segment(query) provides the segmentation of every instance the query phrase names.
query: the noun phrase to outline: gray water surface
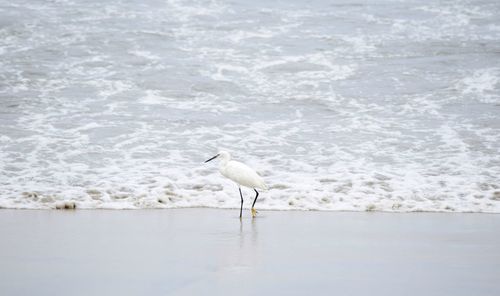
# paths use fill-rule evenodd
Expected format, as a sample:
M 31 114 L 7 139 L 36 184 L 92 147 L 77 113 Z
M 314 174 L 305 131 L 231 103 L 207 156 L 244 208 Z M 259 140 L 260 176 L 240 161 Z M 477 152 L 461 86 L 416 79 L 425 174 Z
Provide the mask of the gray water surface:
M 223 148 L 258 170 L 272 189 L 260 202 L 261 208 L 280 209 L 500 212 L 500 13 L 499 1 L 290 1 L 270 3 L 262 1 L 0 1 L 0 208 L 52 208 L 63 201 L 74 201 L 81 208 L 152 208 L 205 206 L 225 208 L 239 207 L 236 186 L 222 179 L 213 166 L 202 166 L 202 162 Z

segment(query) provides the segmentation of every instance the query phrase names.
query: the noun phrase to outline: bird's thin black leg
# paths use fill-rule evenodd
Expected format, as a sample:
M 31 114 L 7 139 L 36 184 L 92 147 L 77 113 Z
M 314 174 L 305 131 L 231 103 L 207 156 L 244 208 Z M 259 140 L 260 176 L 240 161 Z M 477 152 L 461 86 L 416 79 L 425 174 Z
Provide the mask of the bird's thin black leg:
M 253 190 L 256 192 L 256 196 L 253 202 L 252 207 L 253 209 L 256 202 L 259 195 L 258 191 L 255 189 Z
M 243 202 L 243 198 L 241 190 L 241 189 L 239 186 L 239 190 L 241 201 L 240 214 L 240 218 L 242 218 L 242 214 Z

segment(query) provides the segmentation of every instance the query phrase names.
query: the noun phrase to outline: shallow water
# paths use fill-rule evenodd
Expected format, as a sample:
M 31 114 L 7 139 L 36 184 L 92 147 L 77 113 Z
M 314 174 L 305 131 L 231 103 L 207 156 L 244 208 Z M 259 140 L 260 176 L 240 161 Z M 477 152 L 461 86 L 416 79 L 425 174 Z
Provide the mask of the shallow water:
M 53 208 L 66 201 L 74 201 L 79 208 L 158 208 L 202 206 L 228 208 L 240 206 L 236 186 L 219 175 L 214 164 L 202 164 L 219 149 L 231 150 L 234 157 L 257 169 L 272 189 L 260 196 L 257 208 L 277 209 L 500 212 L 500 15 L 499 1 L 332 1 L 269 3 L 265 1 L 0 1 L 0 208 Z M 244 191 L 249 200 L 252 191 Z

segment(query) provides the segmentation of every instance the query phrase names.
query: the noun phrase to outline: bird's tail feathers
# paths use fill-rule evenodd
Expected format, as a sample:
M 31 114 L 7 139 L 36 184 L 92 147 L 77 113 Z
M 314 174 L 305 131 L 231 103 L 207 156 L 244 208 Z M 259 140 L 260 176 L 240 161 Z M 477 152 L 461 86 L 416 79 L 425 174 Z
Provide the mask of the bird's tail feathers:
M 265 191 L 268 191 L 269 189 L 269 188 L 266 183 L 262 182 L 260 190 L 261 189 Z

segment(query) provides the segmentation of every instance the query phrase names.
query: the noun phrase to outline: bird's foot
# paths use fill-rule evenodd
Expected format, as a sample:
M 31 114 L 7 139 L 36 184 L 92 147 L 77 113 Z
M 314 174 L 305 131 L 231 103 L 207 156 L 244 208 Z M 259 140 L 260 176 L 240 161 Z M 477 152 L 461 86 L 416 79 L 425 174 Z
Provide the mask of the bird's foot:
M 253 218 L 255 218 L 257 214 L 257 211 L 253 208 L 251 208 L 252 219 Z

